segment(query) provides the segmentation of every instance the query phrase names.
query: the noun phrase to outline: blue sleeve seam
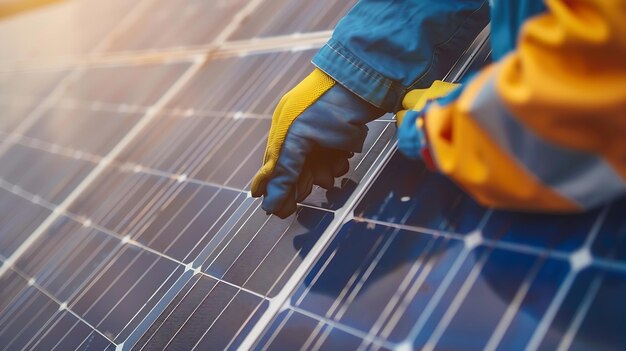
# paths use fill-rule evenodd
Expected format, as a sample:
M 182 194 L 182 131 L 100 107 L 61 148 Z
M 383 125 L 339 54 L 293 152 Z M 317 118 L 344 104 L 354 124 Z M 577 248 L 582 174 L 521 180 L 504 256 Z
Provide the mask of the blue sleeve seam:
M 373 70 L 368 67 L 361 67 L 365 65 L 345 55 L 339 50 L 345 49 L 340 43 L 335 43 L 332 39 L 324 45 L 326 46 L 353 66 L 362 72 L 368 77 L 374 80 L 381 82 L 385 88 L 390 88 L 391 86 L 390 80 L 377 72 L 369 72 Z M 341 46 L 335 49 L 334 45 Z

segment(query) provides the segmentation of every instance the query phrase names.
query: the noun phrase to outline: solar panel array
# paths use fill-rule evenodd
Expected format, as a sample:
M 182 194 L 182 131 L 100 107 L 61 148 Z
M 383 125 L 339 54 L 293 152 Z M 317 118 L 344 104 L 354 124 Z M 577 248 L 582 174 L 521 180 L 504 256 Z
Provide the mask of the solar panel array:
M 329 192 L 317 189 L 287 221 L 267 216 L 248 192 L 251 178 L 260 165 L 272 111 L 280 96 L 312 70 L 308 61 L 329 36 L 331 28 L 356 1 L 298 1 L 294 0 L 204 1 L 143 0 L 138 2 L 74 0 L 0 22 L 0 316 L 0 349 L 38 349 L 45 350 L 263 349 L 618 349 L 626 343 L 626 243 L 625 200 L 575 217 L 507 213 L 482 208 L 445 179 L 394 152 L 395 125 L 390 115 L 371 123 L 364 151 L 351 159 L 351 171 Z M 455 79 L 485 61 L 487 30 L 460 59 L 448 78 Z

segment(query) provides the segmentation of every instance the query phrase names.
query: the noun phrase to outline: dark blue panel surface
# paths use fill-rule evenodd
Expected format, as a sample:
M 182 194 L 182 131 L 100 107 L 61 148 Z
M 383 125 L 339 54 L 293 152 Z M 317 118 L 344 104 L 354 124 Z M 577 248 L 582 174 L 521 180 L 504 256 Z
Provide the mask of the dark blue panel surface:
M 593 225 L 597 219 L 599 210 L 577 215 L 551 215 L 529 214 L 496 211 L 491 215 L 483 230 L 484 237 L 492 239 L 549 249 L 568 251 L 575 251 L 583 245 L 589 234 Z
M 307 341 L 316 328 L 319 322 L 314 319 L 293 311 L 285 311 L 280 314 L 269 328 L 265 336 L 261 339 L 261 343 L 270 349 L 277 350 L 296 350 L 303 349 Z
M 458 308 L 436 344 L 438 348 L 447 349 L 484 349 L 491 342 L 503 349 L 519 349 L 524 347 L 533 334 L 548 306 L 568 272 L 567 264 L 523 254 L 501 250 L 484 251 L 474 267 L 482 265 L 482 270 L 467 292 Z M 418 336 L 416 346 L 424 345 L 419 341 L 426 341 L 430 336 L 430 332 L 425 332 Z M 509 334 L 505 338 L 493 333 L 499 328 Z M 444 306 L 450 306 L 454 302 L 444 300 L 440 303 Z M 470 273 L 462 279 L 468 282 Z M 443 324 L 439 321 L 438 327 Z M 524 318 L 525 325 L 521 323 Z
M 261 158 L 265 147 L 265 140 L 269 124 L 269 118 L 249 118 L 233 119 L 224 112 L 222 116 L 214 117 L 196 116 L 192 117 L 174 116 L 161 116 L 143 132 L 134 144 L 128 148 L 129 152 L 122 155 L 120 160 L 175 174 L 185 174 L 189 178 L 241 189 L 245 188 L 261 162 L 254 156 Z M 151 140 L 147 144 L 144 140 Z
M 186 284 L 168 307 L 159 317 L 133 349 L 157 349 L 176 348 L 170 345 L 185 345 L 190 348 L 195 345 L 196 349 L 235 349 L 240 342 L 241 336 L 255 323 L 259 316 L 265 309 L 267 303 L 259 297 L 240 290 L 232 295 L 233 290 L 213 279 L 196 275 Z M 205 313 L 212 313 L 220 317 L 216 319 L 208 317 Z M 200 322 L 200 326 L 193 325 Z M 183 336 L 177 335 L 183 332 Z
M 422 310 L 432 300 L 435 289 L 453 266 L 463 247 L 462 242 L 420 234 L 373 224 L 353 222 L 345 226 L 327 251 L 307 278 L 304 285 L 299 288 L 290 302 L 298 307 L 357 329 L 366 334 L 371 330 L 397 341 L 401 341 L 407 334 Z M 385 323 L 391 323 L 392 329 L 381 331 Z M 417 284 L 412 288 L 420 291 L 411 291 L 407 284 Z M 397 291 L 401 287 L 407 291 Z
M 38 239 L 14 265 L 25 275 L 30 276 L 50 294 L 60 301 L 66 301 L 77 294 L 80 289 L 107 264 L 112 257 L 118 252 L 122 245 L 119 239 L 96 229 L 85 227 L 80 223 L 66 217 L 61 217 Z
M 525 285 L 519 288 L 520 295 L 510 298 L 509 304 L 517 303 L 517 296 L 521 299 L 517 313 L 513 317 L 509 317 L 510 323 L 508 328 L 501 337 L 499 347 L 499 349 L 507 349 L 522 348 L 527 345 L 534 333 L 537 331 L 542 318 L 547 311 L 569 272 L 570 268 L 565 262 L 554 260 L 546 260 L 539 257 L 525 278 L 524 284 L 529 284 L 528 289 L 523 297 L 520 292 L 524 292 Z M 499 277 L 485 274 L 490 281 L 495 282 Z M 506 267 L 500 270 L 500 276 L 503 274 L 508 274 Z
M 569 346 L 574 350 L 619 350 L 626 344 L 626 304 L 622 303 L 626 292 L 626 275 L 624 269 L 620 272 L 608 271 L 601 269 L 588 269 L 579 275 L 560 307 L 557 314 L 540 346 L 543 349 L 552 349 Z
M 290 277 L 291 273 L 298 265 L 332 219 L 334 214 L 323 211 L 304 207 L 298 210 L 297 214 L 285 221 L 273 216 L 269 218 L 260 207 L 260 202 L 256 201 L 242 217 L 225 238 L 215 246 L 202 265 L 207 273 L 213 276 L 218 277 L 236 285 L 245 287 L 263 295 L 274 295 L 281 288 L 284 281 Z
M 236 349 L 241 340 L 237 336 L 245 335 L 251 324 L 255 323 L 259 314 L 265 310 L 267 302 L 260 297 L 240 290 L 233 298 L 227 307 L 222 311 L 195 346 L 199 350 L 219 349 L 222 350 Z
M 9 257 L 36 228 L 48 217 L 51 212 L 49 209 L 33 203 L 24 198 L 4 189 L 0 189 L 0 224 L 0 256 Z
M 113 337 L 116 342 L 123 342 L 128 335 L 173 284 L 184 271 L 183 267 L 171 261 L 151 253 L 132 246 L 126 246 L 113 258 L 101 272 L 90 280 L 89 284 L 72 299 L 69 304 L 73 311 L 84 317 L 89 322 L 104 333 Z
M 134 345 L 134 349 L 138 350 L 146 348 L 147 344 L 156 349 L 163 349 L 175 334 L 176 334 L 180 327 L 195 310 L 198 305 L 205 297 L 204 292 L 208 291 L 218 283 L 214 280 L 210 279 L 200 279 L 200 276 L 195 276 L 180 289 L 175 297 L 143 335 L 139 341 Z
M 626 221 L 624 218 L 626 215 L 626 198 L 612 204 L 610 208 L 605 221 L 599 231 L 598 236 L 594 242 L 592 248 L 593 254 L 598 257 L 614 260 L 621 262 L 626 262 Z
M 59 305 L 42 293 L 33 287 L 30 287 L 18 298 L 13 299 L 9 305 L 4 310 L 0 312 L 0 345 L 4 350 L 20 349 L 26 345 L 35 334 L 57 313 Z
M 354 211 L 356 216 L 381 221 L 452 232 L 465 233 L 477 229 L 487 210 L 477 205 L 475 201 L 465 194 L 449 180 L 440 175 L 428 171 L 422 163 L 409 160 L 397 152 L 390 161 L 367 194 Z
M 33 339 L 28 346 L 35 350 L 73 350 L 77 349 L 84 350 L 105 350 L 112 346 L 112 343 L 103 336 L 94 330 L 71 314 L 67 312 L 61 312 L 51 322 L 46 329 L 42 330 L 37 339 Z
M 321 345 L 320 348 L 326 350 L 353 350 L 357 349 L 362 344 L 363 340 L 357 337 L 346 332 L 328 327 L 323 331 L 322 337 L 317 341 L 315 345 Z
M 109 170 L 85 191 L 70 208 L 69 212 L 86 218 L 119 235 L 137 235 L 158 216 L 159 211 L 164 207 L 185 184 L 167 176 L 149 174 L 121 168 Z
M 93 162 L 74 158 L 64 155 L 45 152 L 34 148 L 15 144 L 0 158 L 0 163 L 4 165 L 0 170 L 0 178 L 7 182 L 18 186 L 33 195 L 39 196 L 43 199 L 56 204 L 61 203 L 95 166 Z M 29 171 L 24 173 L 24 169 Z
M 211 237 L 220 227 L 215 225 L 220 223 L 219 219 L 225 211 L 236 206 L 241 201 L 236 201 L 240 193 L 235 191 L 188 183 L 177 188 L 172 196 L 158 211 L 146 226 L 134 236 L 136 240 L 158 251 L 182 261 L 192 261 L 196 257 L 188 255 L 201 241 Z
M 188 287 L 183 289 L 172 305 L 176 306 L 160 317 L 156 322 L 160 325 L 148 339 L 151 330 L 138 345 L 146 349 L 182 349 L 189 350 L 200 345 L 220 345 L 219 349 L 226 347 L 245 324 L 261 303 L 262 299 L 239 290 L 234 287 L 204 276 L 193 278 Z

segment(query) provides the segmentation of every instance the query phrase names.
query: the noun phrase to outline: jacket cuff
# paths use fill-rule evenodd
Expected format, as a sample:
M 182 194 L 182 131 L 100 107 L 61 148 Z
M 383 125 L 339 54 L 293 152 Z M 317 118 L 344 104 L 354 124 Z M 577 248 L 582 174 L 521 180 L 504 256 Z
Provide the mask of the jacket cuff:
M 398 107 L 397 105 L 404 93 L 404 87 L 379 73 L 353 54 L 335 39 L 331 38 L 319 51 L 311 61 L 318 68 L 330 76 L 347 89 L 373 105 L 388 112 L 394 112 Z

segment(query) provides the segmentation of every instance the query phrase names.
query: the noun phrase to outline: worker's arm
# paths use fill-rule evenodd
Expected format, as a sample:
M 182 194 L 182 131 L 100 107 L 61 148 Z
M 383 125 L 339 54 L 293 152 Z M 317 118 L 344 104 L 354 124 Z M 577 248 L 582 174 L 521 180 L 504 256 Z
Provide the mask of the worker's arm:
M 431 104 L 423 115 L 427 143 L 437 168 L 457 182 L 483 204 L 502 208 L 544 211 L 573 211 L 590 208 L 623 194 L 626 188 L 626 0 L 546 0 L 547 11 L 528 20 L 521 30 L 516 49 L 483 71 L 463 88 L 443 101 Z M 400 128 L 419 128 L 417 122 Z
M 360 152 L 367 132 L 366 123 L 389 111 L 393 111 L 408 88 L 422 84 L 430 84 L 431 80 L 445 73 L 488 21 L 488 6 L 486 0 L 419 0 L 394 1 L 361 0 L 336 28 L 332 39 L 322 48 L 313 61 L 319 68 L 283 97 L 274 113 L 263 165 L 252 182 L 251 193 L 254 197 L 264 196 L 262 207 L 269 213 L 285 217 L 295 212 L 297 203 L 303 200 L 310 192 L 313 184 L 328 188 L 334 186 L 334 179 L 348 171 L 348 159 L 353 152 Z
M 313 59 L 313 63 L 339 83 L 370 103 L 387 111 L 396 111 L 404 94 L 411 89 L 430 86 L 433 80 L 442 78 L 451 68 L 457 59 L 489 21 L 489 6 L 487 0 L 410 0 L 398 1 L 376 0 L 360 0 L 346 16 L 337 24 L 332 37 Z

